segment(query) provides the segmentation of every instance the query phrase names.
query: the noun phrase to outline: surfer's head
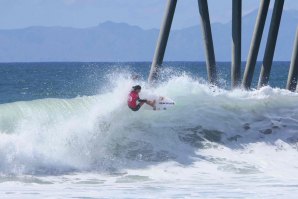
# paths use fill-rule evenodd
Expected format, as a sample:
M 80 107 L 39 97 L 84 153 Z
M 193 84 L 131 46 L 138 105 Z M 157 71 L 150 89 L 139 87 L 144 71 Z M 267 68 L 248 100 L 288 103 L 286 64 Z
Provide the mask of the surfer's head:
M 139 85 L 134 86 L 132 87 L 134 91 L 138 92 L 138 94 L 141 90 L 141 86 Z

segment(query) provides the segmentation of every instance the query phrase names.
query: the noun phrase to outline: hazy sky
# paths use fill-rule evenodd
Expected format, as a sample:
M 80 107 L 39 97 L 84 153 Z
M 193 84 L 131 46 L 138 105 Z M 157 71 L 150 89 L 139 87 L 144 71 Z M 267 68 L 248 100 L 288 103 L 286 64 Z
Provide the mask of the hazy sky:
M 140 26 L 146 29 L 153 28 L 159 28 L 167 0 L 0 0 L 0 29 L 20 28 L 39 25 L 46 26 L 56 26 L 87 27 L 94 26 L 106 21 L 125 22 L 131 24 Z M 174 21 L 173 28 L 181 28 L 199 24 L 197 0 L 179 0 L 177 6 L 177 10 Z M 209 0 L 209 8 L 212 22 L 225 22 L 230 20 L 231 10 L 231 4 L 232 0 Z M 243 0 L 243 13 L 245 14 L 253 10 L 258 8 L 260 0 Z M 298 0 L 286 0 L 285 9 L 293 9 L 298 10 Z M 271 6 L 275 2 L 271 0 Z

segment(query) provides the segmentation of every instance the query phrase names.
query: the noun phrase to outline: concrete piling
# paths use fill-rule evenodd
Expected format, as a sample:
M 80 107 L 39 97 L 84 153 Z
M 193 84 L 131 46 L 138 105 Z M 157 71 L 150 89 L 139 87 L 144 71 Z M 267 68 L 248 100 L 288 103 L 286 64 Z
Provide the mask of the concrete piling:
M 177 1 L 178 0 L 168 0 L 167 7 L 166 5 L 166 10 L 163 22 L 161 27 L 157 44 L 150 72 L 148 80 L 149 83 L 157 79 L 158 71 L 158 67 L 162 64 L 169 36 L 174 15 L 176 7 Z
M 214 50 L 212 35 L 210 21 L 209 15 L 208 4 L 207 0 L 198 0 L 199 10 L 201 21 L 201 25 L 203 34 L 205 50 L 206 58 L 206 63 L 209 83 L 213 84 L 217 84 L 217 79 L 216 64 Z
M 262 66 L 258 84 L 258 88 L 268 85 L 270 74 L 271 69 L 274 55 L 276 44 L 278 34 L 283 10 L 284 2 L 284 0 L 275 0 L 270 27 L 268 35 L 268 37 L 265 52 L 263 60 L 263 64 Z
M 297 27 L 296 35 L 295 39 L 293 52 L 291 62 L 290 68 L 288 76 L 287 84 L 286 88 L 289 90 L 294 92 L 295 91 L 297 86 L 298 68 L 298 29 Z
M 243 88 L 248 89 L 250 89 L 252 81 L 256 63 L 260 45 L 264 28 L 268 11 L 270 0 L 261 0 L 260 7 L 258 14 L 254 31 L 252 40 L 248 57 L 244 74 L 242 84 Z
M 231 84 L 232 88 L 235 88 L 240 86 L 241 82 L 241 41 L 242 11 L 242 0 L 232 0 L 232 57 L 231 78 Z

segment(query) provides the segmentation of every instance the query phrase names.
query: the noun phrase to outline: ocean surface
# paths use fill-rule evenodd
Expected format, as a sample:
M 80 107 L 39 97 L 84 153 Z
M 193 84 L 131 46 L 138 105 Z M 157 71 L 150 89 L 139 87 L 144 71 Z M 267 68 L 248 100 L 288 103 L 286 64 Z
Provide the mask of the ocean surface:
M 274 62 L 270 79 L 270 85 L 259 90 L 244 91 L 240 89 L 230 90 L 230 63 L 218 63 L 219 87 L 211 87 L 206 82 L 206 70 L 204 62 L 166 62 L 161 72 L 160 83 L 154 87 L 147 86 L 146 81 L 150 68 L 150 62 L 138 63 L 0 63 L 0 198 L 163 198 L 297 198 L 298 192 L 298 94 L 284 90 L 290 62 Z M 176 101 L 175 108 L 165 111 L 151 111 L 142 109 L 138 112 L 131 112 L 126 105 L 127 94 L 135 83 L 143 86 L 141 97 L 153 94 L 167 96 Z M 260 68 L 258 64 L 253 85 L 256 85 Z

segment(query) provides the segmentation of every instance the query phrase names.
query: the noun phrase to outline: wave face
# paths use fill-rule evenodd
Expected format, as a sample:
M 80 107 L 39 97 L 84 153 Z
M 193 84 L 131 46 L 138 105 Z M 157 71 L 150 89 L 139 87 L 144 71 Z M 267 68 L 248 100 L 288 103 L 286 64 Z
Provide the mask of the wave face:
M 272 172 L 279 171 L 281 175 L 291 175 L 297 177 L 294 171 L 298 164 L 297 142 L 298 116 L 298 94 L 275 88 L 267 87 L 250 92 L 239 90 L 229 91 L 209 86 L 200 81 L 185 75 L 173 77 L 155 88 L 146 87 L 144 82 L 135 82 L 121 75 L 113 78 L 111 86 L 104 92 L 95 96 L 78 97 L 73 99 L 44 99 L 25 102 L 17 102 L 0 105 L 0 173 L 5 174 L 60 174 L 77 171 L 117 172 L 122 170 L 140 168 L 165 162 L 175 162 L 181 165 L 192 165 L 203 161 L 206 165 L 205 170 L 211 169 L 210 165 L 224 172 L 247 173 Z M 176 101 L 176 107 L 167 111 L 150 111 L 143 109 L 138 112 L 131 112 L 126 105 L 126 98 L 131 86 L 138 83 L 144 86 L 140 97 L 152 94 L 167 96 Z

